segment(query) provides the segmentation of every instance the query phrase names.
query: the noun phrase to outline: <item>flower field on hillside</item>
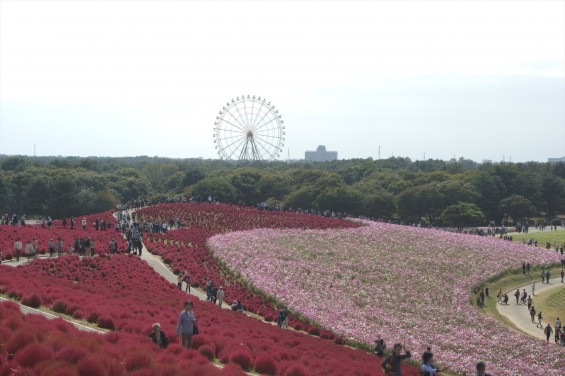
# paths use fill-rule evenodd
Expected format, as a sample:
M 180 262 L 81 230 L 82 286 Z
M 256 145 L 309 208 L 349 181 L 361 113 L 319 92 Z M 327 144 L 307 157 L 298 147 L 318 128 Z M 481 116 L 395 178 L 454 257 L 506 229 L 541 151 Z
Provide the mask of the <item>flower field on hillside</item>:
M 470 373 L 477 359 L 487 360 L 491 373 L 498 375 L 562 375 L 565 368 L 565 348 L 545 343 L 517 333 L 505 327 L 492 318 L 481 314 L 469 301 L 471 290 L 481 282 L 508 269 L 520 267 L 523 261 L 538 264 L 556 263 L 560 259 L 556 253 L 493 239 L 401 226 L 375 223 L 370 226 L 355 229 L 303 231 L 254 230 L 215 236 L 209 242 L 216 256 L 268 294 L 287 302 L 289 306 L 337 333 L 370 344 L 378 333 L 390 342 L 403 342 L 420 352 L 431 344 L 438 361 L 457 372 Z
M 78 319 L 85 319 L 114 332 L 101 336 L 99 342 L 67 340 L 70 351 L 82 354 L 100 350 L 93 357 L 104 358 L 101 364 L 109 364 L 109 358 L 124 360 L 126 370 L 93 374 L 178 375 L 192 374 L 181 371 L 184 361 L 189 369 L 216 359 L 227 365 L 226 374 L 240 375 L 243 369 L 258 371 L 263 374 L 291 375 L 381 375 L 375 369 L 378 359 L 373 355 L 309 335 L 279 328 L 235 312 L 220 309 L 216 306 L 193 298 L 194 308 L 201 334 L 195 336 L 192 351 L 183 350 L 176 343 L 164 351 L 150 343 L 147 334 L 153 322 L 160 322 L 163 330 L 173 339 L 177 319 L 183 301 L 190 297 L 160 276 L 140 258 L 132 255 L 119 254 L 79 258 L 75 256 L 34 260 L 31 264 L 14 268 L 6 266 L 0 266 L 0 292 L 33 307 L 46 306 L 57 312 L 64 313 Z M 12 333 L 8 322 L 0 332 L 0 344 L 10 336 L 27 338 L 22 332 Z M 120 350 L 100 345 L 113 338 L 123 338 Z M 34 369 L 39 365 L 23 362 L 20 366 L 34 371 L 26 374 L 42 374 Z M 405 366 L 405 374 L 414 376 L 418 374 L 416 367 Z M 209 367 L 204 371 L 191 373 L 195 375 L 218 374 Z M 49 344 L 51 350 L 45 350 L 50 357 L 60 349 Z M 0 355 L 7 357 L 9 353 L 7 347 L 0 347 Z M 60 371 L 69 365 L 60 364 L 51 366 Z M 14 360 L 24 359 L 16 348 Z M 73 375 L 77 372 L 53 373 L 59 375 Z M 65 343 L 65 337 L 61 333 L 59 343 Z M 45 348 L 39 338 L 37 347 Z M 133 366 L 127 366 L 130 356 Z M 79 372 L 81 376 L 91 374 Z M 36 351 L 34 347 L 27 351 Z M 69 335 L 74 336 L 74 330 Z
M 224 285 L 226 301 L 241 300 L 245 309 L 261 315 L 270 320 L 277 316 L 272 304 L 267 302 L 260 296 L 252 292 L 236 278 L 224 273 L 205 245 L 207 240 L 215 234 L 243 230 L 262 228 L 285 229 L 303 229 L 352 228 L 361 226 L 356 223 L 324 217 L 274 211 L 262 211 L 252 208 L 220 204 L 190 204 L 177 203 L 173 204 L 165 204 L 144 208 L 135 213 L 137 220 L 141 222 L 166 222 L 171 219 L 179 219 L 184 227 L 178 230 L 169 231 L 165 234 L 148 234 L 143 241 L 150 252 L 158 255 L 177 272 L 187 271 L 191 278 L 192 284 L 202 287 L 208 278 L 218 285 Z M 294 317 L 290 317 L 289 323 L 307 331 L 311 329 L 303 323 L 298 322 Z

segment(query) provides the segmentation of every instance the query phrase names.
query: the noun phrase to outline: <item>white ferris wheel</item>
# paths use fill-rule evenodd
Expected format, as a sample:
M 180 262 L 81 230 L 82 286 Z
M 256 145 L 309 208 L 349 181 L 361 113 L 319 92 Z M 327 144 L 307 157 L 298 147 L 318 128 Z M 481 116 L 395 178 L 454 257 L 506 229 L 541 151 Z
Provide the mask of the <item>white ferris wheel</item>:
M 228 102 L 223 106 L 214 123 L 214 144 L 220 158 L 232 160 L 275 160 L 283 150 L 285 135 L 284 121 L 275 106 L 263 98 L 248 95 L 239 97 Z

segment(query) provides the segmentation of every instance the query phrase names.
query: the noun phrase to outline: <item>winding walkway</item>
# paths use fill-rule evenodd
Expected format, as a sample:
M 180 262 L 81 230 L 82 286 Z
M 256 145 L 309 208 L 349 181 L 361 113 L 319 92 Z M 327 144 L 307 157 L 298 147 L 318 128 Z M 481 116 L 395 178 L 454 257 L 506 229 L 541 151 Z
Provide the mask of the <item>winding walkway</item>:
M 516 289 L 526 289 L 527 293 L 531 294 L 531 284 L 517 286 L 507 292 L 509 299 L 509 304 L 497 304 L 497 311 L 508 319 L 519 329 L 523 332 L 536 338 L 546 340 L 544 333 L 542 328 L 536 327 L 537 321 L 537 313 L 536 316 L 535 323 L 532 323 L 530 315 L 526 304 L 516 304 L 513 294 Z M 540 279 L 536 280 L 535 290 L 536 294 L 560 288 L 565 288 L 565 283 L 562 285 L 560 277 L 550 278 L 549 284 L 546 283 L 542 284 Z M 548 323 L 553 327 L 556 317 L 546 317 L 542 319 L 543 328 Z M 532 297 L 535 307 L 536 296 L 534 294 Z M 559 317 L 563 320 L 565 319 L 565 311 L 563 317 Z

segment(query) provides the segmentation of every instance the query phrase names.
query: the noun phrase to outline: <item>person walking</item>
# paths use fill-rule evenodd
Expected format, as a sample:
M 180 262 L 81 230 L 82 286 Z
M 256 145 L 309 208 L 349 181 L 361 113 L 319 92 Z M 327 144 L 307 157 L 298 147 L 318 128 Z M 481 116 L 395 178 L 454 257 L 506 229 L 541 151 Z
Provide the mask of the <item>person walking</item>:
M 528 295 L 527 301 L 528 309 L 529 311 L 533 303 L 533 301 L 531 297 L 531 295 Z
M 502 298 L 503 292 L 502 294 L 502 289 L 499 289 L 499 292 L 497 294 L 497 303 L 500 303 Z
M 187 299 L 184 304 L 184 308 L 179 315 L 178 321 L 176 329 L 176 336 L 181 335 L 181 343 L 184 348 L 191 349 L 192 337 L 194 330 L 196 319 L 193 310 L 193 303 Z
M 550 274 L 550 270 L 548 269 L 545 274 L 546 279 L 546 283 L 549 284 Z
M 562 268 L 560 275 L 561 275 L 561 283 L 564 283 L 565 273 L 565 272 Z
M 536 327 L 543 328 L 542 321 L 542 312 L 541 310 L 538 314 L 537 319 L 538 317 L 538 322 L 536 326 Z
M 516 299 L 516 303 L 519 304 L 520 293 L 519 289 L 517 289 L 514 295 Z
M 541 280 L 542 285 L 544 283 L 545 275 L 545 271 L 543 268 L 540 274 Z
M 544 334 L 545 332 L 547 342 L 549 342 L 549 339 L 552 334 L 553 334 L 553 330 L 550 324 L 548 323 L 544 330 Z
M 535 296 L 535 281 L 533 281 L 532 284 L 531 289 L 532 287 L 532 295 Z
M 399 343 L 394 345 L 393 350 L 391 355 L 385 358 L 381 364 L 382 369 L 385 376 L 401 376 L 401 361 L 405 359 L 411 358 L 411 353 L 406 347 Z M 400 354 L 403 349 L 405 352 L 404 354 Z
M 486 297 L 489 297 L 489 284 L 488 282 L 485 284 L 485 288 L 484 289 Z
M 530 315 L 532 324 L 533 323 L 535 323 L 535 319 L 536 311 L 533 305 L 530 310 Z

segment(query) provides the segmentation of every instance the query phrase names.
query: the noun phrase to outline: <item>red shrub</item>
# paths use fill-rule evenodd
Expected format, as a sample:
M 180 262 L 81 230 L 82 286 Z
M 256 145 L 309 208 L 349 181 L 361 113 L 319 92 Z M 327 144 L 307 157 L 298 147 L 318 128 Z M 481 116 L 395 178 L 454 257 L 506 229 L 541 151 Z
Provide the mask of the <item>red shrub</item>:
M 87 321 L 91 323 L 95 323 L 98 322 L 100 314 L 96 312 L 90 312 L 87 317 Z
M 37 367 L 33 370 L 42 376 L 77 376 L 77 369 L 75 365 L 68 363 L 64 361 L 54 360 L 50 362 L 46 362 L 45 366 Z
M 52 310 L 58 313 L 63 313 L 66 311 L 67 307 L 67 303 L 64 301 L 59 299 L 54 302 L 52 306 Z
M 308 331 L 308 332 L 310 335 L 319 336 L 320 334 L 320 329 L 317 327 L 311 327 Z
M 235 351 L 230 355 L 229 360 L 231 363 L 235 363 L 241 366 L 244 370 L 248 370 L 252 368 L 253 364 L 253 359 L 252 355 L 249 351 L 241 349 Z
M 81 319 L 85 316 L 85 312 L 81 309 L 78 309 L 73 312 L 72 317 L 76 319 Z
M 27 295 L 22 298 L 21 303 L 24 305 L 34 308 L 39 308 L 41 305 L 41 300 L 39 296 L 35 294 L 31 294 L 33 295 Z
M 153 359 L 148 356 L 147 354 L 138 352 L 139 353 L 131 353 L 126 356 L 125 361 L 125 366 L 127 371 L 130 372 L 141 369 L 150 367 L 153 363 Z
M 25 367 L 31 368 L 40 362 L 45 361 L 51 358 L 53 354 L 52 350 L 46 346 L 38 343 L 32 343 L 17 352 L 14 359 L 17 363 Z
M 100 358 L 91 355 L 91 356 L 82 359 L 77 365 L 79 376 L 106 376 L 107 372 L 105 368 L 102 364 L 102 360 Z
M 333 341 L 333 342 L 338 345 L 342 345 L 346 342 L 345 341 L 344 339 L 340 337 L 336 337 Z
M 56 354 L 55 359 L 63 360 L 69 363 L 76 364 L 88 354 L 84 349 L 78 347 L 70 346 L 62 349 Z
M 35 342 L 35 337 L 24 329 L 21 329 L 12 334 L 12 335 L 6 343 L 6 349 L 8 354 L 12 354 L 18 351 L 31 343 Z
M 276 363 L 272 357 L 264 353 L 257 356 L 255 360 L 254 366 L 254 370 L 258 373 L 262 374 L 273 375 L 277 374 L 277 368 Z
M 201 354 L 210 360 L 214 359 L 215 357 L 215 352 L 211 345 L 207 344 L 200 346 L 198 350 L 200 354 Z
M 224 366 L 221 370 L 221 375 L 230 376 L 245 376 L 246 374 L 240 366 L 234 363 L 229 363 Z
M 98 321 L 98 326 L 101 328 L 112 330 L 116 330 L 115 329 L 114 321 L 110 318 L 106 317 L 100 317 Z
M 299 364 L 293 364 L 285 370 L 284 375 L 285 376 L 309 376 L 310 372 L 303 366 Z

